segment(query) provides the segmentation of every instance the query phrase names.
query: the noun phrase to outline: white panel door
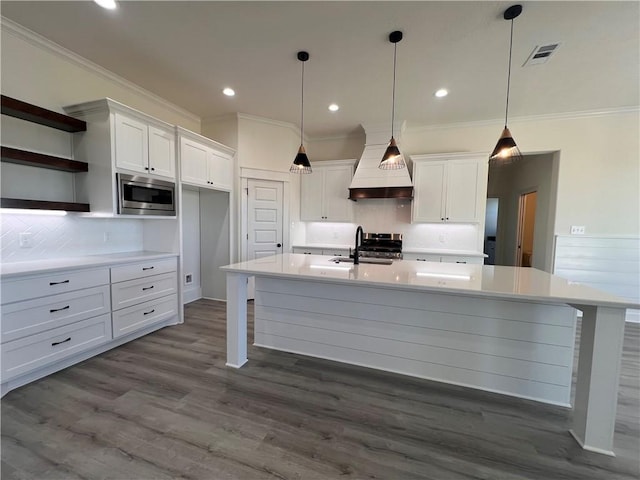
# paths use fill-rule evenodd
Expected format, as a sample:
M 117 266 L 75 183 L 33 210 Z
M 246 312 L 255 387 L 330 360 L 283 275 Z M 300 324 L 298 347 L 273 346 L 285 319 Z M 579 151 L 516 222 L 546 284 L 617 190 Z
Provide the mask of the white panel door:
M 247 251 L 249 260 L 282 253 L 283 225 L 283 186 L 282 182 L 248 179 L 248 232 Z
M 446 203 L 445 220 L 451 222 L 478 222 L 477 210 L 479 165 L 478 160 L 453 160 L 448 162 L 447 180 Z
M 414 163 L 414 193 L 415 197 L 412 203 L 413 222 L 435 222 L 440 223 L 445 220 L 444 215 L 444 193 L 446 174 L 446 162 L 442 161 L 427 162 Z
M 148 126 L 144 123 L 125 116 L 119 113 L 115 113 L 115 153 L 116 167 L 142 173 L 148 173 Z
M 196 185 L 209 186 L 208 173 L 208 165 L 210 152 L 209 148 L 201 144 L 182 137 L 180 144 L 181 154 L 181 174 L 183 182 Z
M 155 175 L 161 176 L 175 180 L 175 134 L 149 125 L 149 160 L 150 172 Z

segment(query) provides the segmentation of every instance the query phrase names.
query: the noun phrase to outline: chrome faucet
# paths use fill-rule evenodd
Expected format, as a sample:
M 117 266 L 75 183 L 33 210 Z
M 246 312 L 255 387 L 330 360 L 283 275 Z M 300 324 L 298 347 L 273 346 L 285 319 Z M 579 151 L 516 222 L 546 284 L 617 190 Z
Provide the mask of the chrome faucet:
M 361 226 L 358 226 L 356 230 L 355 239 L 355 247 L 353 263 L 356 265 L 360 263 L 359 260 L 359 249 L 361 245 L 363 237 L 363 230 Z

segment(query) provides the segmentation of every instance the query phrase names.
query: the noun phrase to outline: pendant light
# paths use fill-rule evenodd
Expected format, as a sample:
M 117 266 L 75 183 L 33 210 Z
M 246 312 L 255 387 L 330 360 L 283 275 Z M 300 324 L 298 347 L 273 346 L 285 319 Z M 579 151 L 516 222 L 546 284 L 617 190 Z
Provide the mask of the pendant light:
M 313 172 L 303 144 L 304 111 L 304 64 L 309 58 L 309 53 L 305 51 L 300 51 L 296 54 L 298 59 L 302 65 L 302 77 L 301 86 L 302 84 L 301 93 L 301 115 L 300 138 L 300 146 L 297 154 L 290 168 L 290 172 L 295 173 L 309 174 Z
M 401 169 L 406 167 L 404 160 L 397 146 L 393 133 L 395 110 L 395 95 L 396 73 L 396 65 L 397 43 L 401 41 L 403 37 L 402 31 L 394 31 L 389 34 L 389 41 L 394 44 L 393 82 L 392 99 L 391 135 L 390 143 L 385 152 L 379 165 L 379 168 L 385 170 L 390 170 Z
M 495 148 L 489 158 L 491 164 L 501 164 L 512 163 L 523 159 L 522 155 L 514 140 L 510 131 L 507 125 L 509 99 L 511 68 L 512 49 L 513 39 L 513 20 L 519 16 L 522 11 L 522 5 L 516 4 L 506 9 L 503 16 L 505 20 L 511 20 L 511 26 L 509 56 L 507 90 L 505 114 L 505 126 Z

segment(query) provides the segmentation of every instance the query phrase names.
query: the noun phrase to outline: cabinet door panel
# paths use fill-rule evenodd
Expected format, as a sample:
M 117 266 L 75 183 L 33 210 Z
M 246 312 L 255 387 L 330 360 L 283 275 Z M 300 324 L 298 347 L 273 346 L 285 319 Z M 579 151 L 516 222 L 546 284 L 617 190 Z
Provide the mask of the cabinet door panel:
M 116 167 L 143 173 L 148 173 L 148 126 L 144 123 L 125 116 L 119 113 L 115 113 L 115 153 Z
M 479 163 L 475 160 L 471 161 L 462 160 L 458 161 L 454 160 L 449 162 L 447 174 L 446 207 L 445 217 L 448 222 L 478 222 L 477 211 Z
M 208 178 L 211 183 L 210 186 L 229 191 L 232 189 L 232 159 L 228 157 L 212 152 L 209 157 L 208 168 Z
M 324 216 L 323 197 L 324 170 L 316 168 L 311 174 L 303 174 L 300 179 L 301 183 L 301 201 L 300 212 L 301 220 L 306 221 L 322 221 Z
M 336 167 L 329 167 L 325 169 L 324 188 L 324 219 L 328 221 L 337 222 L 348 222 L 352 221 L 352 201 L 348 199 L 350 185 L 352 177 L 352 167 L 348 166 L 338 166 Z
M 187 139 L 181 139 L 181 173 L 183 182 L 191 183 L 197 185 L 208 186 L 208 166 L 210 149 L 205 146 Z
M 152 174 L 169 178 L 175 180 L 175 134 L 149 125 L 149 162 L 150 170 Z
M 415 197 L 412 203 L 414 222 L 435 222 L 439 223 L 444 221 L 444 195 L 446 172 L 446 162 L 423 162 L 425 163 L 416 164 L 414 170 L 414 177 Z

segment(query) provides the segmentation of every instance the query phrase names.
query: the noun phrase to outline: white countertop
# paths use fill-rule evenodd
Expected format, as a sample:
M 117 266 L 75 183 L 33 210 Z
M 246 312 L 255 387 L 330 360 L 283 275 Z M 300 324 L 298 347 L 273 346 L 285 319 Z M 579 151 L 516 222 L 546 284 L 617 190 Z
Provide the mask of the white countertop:
M 110 254 L 48 259 L 44 259 L 29 261 L 5 263 L 0 264 L 0 275 L 3 279 L 21 275 L 31 274 L 46 273 L 73 268 L 88 268 L 98 266 L 122 263 L 151 260 L 165 258 L 176 257 L 178 254 L 146 251 L 135 251 Z
M 401 260 L 389 265 L 337 263 L 331 262 L 327 256 L 295 254 L 281 254 L 221 267 L 222 271 L 285 278 L 292 277 L 317 281 L 364 286 L 370 286 L 451 293 L 498 298 L 507 298 L 580 305 L 609 306 L 623 308 L 640 308 L 638 304 L 533 268 L 428 262 Z

